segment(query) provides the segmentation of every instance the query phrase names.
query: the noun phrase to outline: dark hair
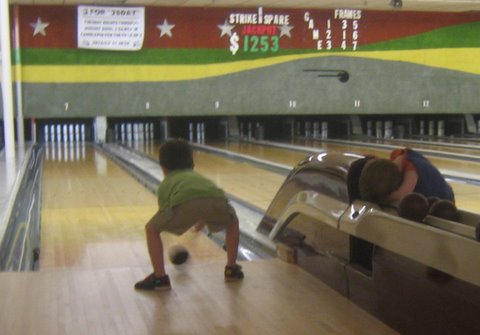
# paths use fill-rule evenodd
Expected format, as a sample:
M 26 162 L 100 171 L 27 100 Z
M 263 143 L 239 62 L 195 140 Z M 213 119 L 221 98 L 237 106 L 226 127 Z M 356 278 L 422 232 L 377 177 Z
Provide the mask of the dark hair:
M 159 152 L 159 161 L 160 165 L 170 171 L 174 170 L 187 169 L 193 169 L 194 165 L 193 158 L 193 153 L 192 149 L 190 145 L 187 141 L 180 139 L 169 140 L 161 145 Z
M 366 163 L 361 173 L 359 183 L 359 189 L 362 199 L 373 202 L 384 202 L 388 198 L 389 194 L 398 188 L 403 180 L 403 176 L 398 166 L 393 162 L 387 159 L 372 159 Z

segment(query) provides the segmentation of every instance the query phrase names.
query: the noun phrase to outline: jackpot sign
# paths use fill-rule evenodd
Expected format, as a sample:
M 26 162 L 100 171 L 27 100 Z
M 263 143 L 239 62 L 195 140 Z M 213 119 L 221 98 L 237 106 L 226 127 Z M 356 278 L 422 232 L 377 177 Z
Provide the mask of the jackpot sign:
M 268 52 L 275 53 L 280 49 L 280 39 L 283 35 L 291 39 L 291 30 L 295 27 L 290 24 L 290 14 L 277 14 L 265 13 L 261 6 L 256 12 L 248 13 L 230 13 L 224 23 L 225 24 L 217 26 L 222 30 L 221 36 L 227 34 L 230 38 L 230 52 L 235 56 L 238 52 L 251 53 L 264 53 Z

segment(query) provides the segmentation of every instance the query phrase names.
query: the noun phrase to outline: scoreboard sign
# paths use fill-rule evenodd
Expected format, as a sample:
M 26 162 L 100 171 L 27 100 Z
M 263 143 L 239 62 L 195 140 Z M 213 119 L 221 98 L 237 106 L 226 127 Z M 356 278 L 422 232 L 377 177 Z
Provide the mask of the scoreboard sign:
M 332 15 L 321 20 L 312 18 L 310 12 L 306 11 L 304 15 L 304 20 L 307 24 L 310 31 L 312 40 L 316 43 L 316 50 L 330 50 L 334 48 L 339 48 L 343 50 L 357 50 L 359 38 L 359 29 L 362 16 L 362 10 L 344 9 L 335 9 Z M 339 45 L 334 45 L 336 40 Z
M 328 51 L 333 49 L 354 51 L 358 49 L 362 16 L 362 10 L 350 9 L 337 9 L 312 12 L 308 11 L 303 12 L 303 19 L 298 17 L 298 11 L 290 13 L 269 11 L 260 6 L 256 12 L 235 12 L 228 14 L 224 24 L 218 26 L 224 32 L 228 32 L 230 44 L 229 48 L 233 56 L 239 53 L 275 53 L 279 51 L 282 45 L 281 41 L 285 39 L 296 40 L 310 40 L 309 47 L 321 51 Z

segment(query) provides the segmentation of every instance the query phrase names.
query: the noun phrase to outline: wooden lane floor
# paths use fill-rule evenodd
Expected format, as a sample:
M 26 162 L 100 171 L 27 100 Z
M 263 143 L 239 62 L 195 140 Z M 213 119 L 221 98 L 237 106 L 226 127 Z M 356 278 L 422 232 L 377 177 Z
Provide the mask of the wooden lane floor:
M 309 141 L 298 140 L 294 142 L 298 145 L 301 145 L 318 148 L 320 150 L 326 150 L 342 152 L 348 152 L 365 155 L 372 155 L 382 157 L 387 157 L 391 151 L 390 149 L 363 147 L 356 145 L 341 144 L 325 142 Z M 455 171 L 469 175 L 477 175 L 480 167 L 480 163 L 458 159 L 444 158 L 426 155 L 431 162 L 441 170 L 451 171 Z M 469 150 L 458 148 L 449 148 L 448 153 L 467 154 Z M 441 151 L 445 152 L 445 147 L 429 145 L 427 149 L 432 150 Z M 423 146 L 417 144 L 409 146 L 413 148 L 420 148 Z
M 207 145 L 248 155 L 278 163 L 289 165 L 294 165 L 309 154 L 306 152 L 297 152 L 284 148 L 272 147 L 245 142 L 212 142 Z M 309 148 L 314 148 L 310 153 L 327 151 L 346 152 L 363 155 L 372 155 L 387 158 L 391 150 L 387 149 L 367 147 L 362 147 L 355 145 L 342 144 L 325 142 L 318 142 L 297 140 L 293 143 L 298 146 L 303 146 Z M 470 161 L 429 156 L 428 158 L 437 166 L 443 170 L 453 170 L 467 174 L 477 175 L 480 167 L 480 163 Z M 454 153 L 465 154 L 467 150 L 456 148 L 450 148 L 450 152 Z M 444 151 L 442 146 L 432 147 L 438 151 Z
M 215 143 L 206 143 L 208 145 L 227 150 L 282 164 L 293 166 L 307 156 L 308 153 L 295 151 L 273 147 L 244 142 L 217 142 Z M 351 145 L 323 142 L 303 141 L 299 140 L 292 144 L 313 147 L 319 151 L 328 151 L 347 152 L 364 155 L 372 155 L 387 158 L 391 150 L 362 147 Z M 449 181 L 455 193 L 457 206 L 466 210 L 480 213 L 480 186 L 453 181 Z M 444 172 L 449 172 L 462 173 L 467 176 L 471 175 L 476 176 L 480 170 L 480 163 L 462 160 L 434 157 L 428 157 L 433 163 Z M 455 153 L 465 153 L 460 149 L 456 149 Z M 438 147 L 434 150 L 442 150 L 442 147 Z
M 166 245 L 181 243 L 191 250 L 192 259 L 181 268 L 166 264 L 171 277 L 173 290 L 165 292 L 136 292 L 132 285 L 151 271 L 146 249 L 143 228 L 145 222 L 156 209 L 156 199 L 129 175 L 103 156 L 87 146 L 84 157 L 78 160 L 46 160 L 43 177 L 42 231 L 40 272 L 0 273 L 0 328 L 2 334 L 238 334 L 291 334 L 297 331 L 306 334 L 396 334 L 392 330 L 301 269 L 276 259 L 242 262 L 247 277 L 241 282 L 227 284 L 223 281 L 224 251 L 200 233 L 188 233 L 180 239 L 167 234 L 163 236 Z
M 139 183 L 114 163 L 97 152 L 91 147 L 87 146 L 84 160 L 45 160 L 44 167 L 42 198 L 42 226 L 40 268 L 76 267 L 87 268 L 121 266 L 144 266 L 149 263 L 145 244 L 144 225 L 157 209 L 157 201 L 155 195 L 148 191 Z M 223 252 L 206 238 L 201 239 L 201 234 L 188 234 L 183 237 L 182 243 L 195 250 L 195 255 L 208 255 L 214 259 L 223 256 Z M 172 235 L 166 234 L 166 244 L 173 243 L 175 240 Z M 205 244 L 210 244 L 212 250 L 204 253 Z
M 480 144 L 478 141 L 474 142 L 463 139 L 452 138 L 448 140 L 438 140 L 434 141 L 426 140 L 422 141 L 418 140 L 396 139 L 374 139 L 365 141 L 371 144 L 387 145 L 401 147 L 401 146 L 408 147 L 414 147 L 418 149 L 429 150 L 440 150 L 446 152 L 458 153 L 458 149 L 461 148 L 461 153 L 468 155 L 480 155 Z
M 173 272 L 173 290 L 160 292 L 137 292 L 132 289 L 132 283 L 144 274 L 143 268 L 102 268 L 86 270 L 74 269 L 43 270 L 35 273 L 0 273 L 0 291 L 2 310 L 0 314 L 0 326 L 3 334 L 10 335 L 14 334 L 23 335 L 35 334 L 64 335 L 106 334 L 119 335 L 169 334 L 230 335 L 272 334 L 279 335 L 302 334 L 328 335 L 333 334 L 377 335 L 398 334 L 391 329 L 298 267 L 276 260 L 245 262 L 244 269 L 248 276 L 242 282 L 225 283 L 219 273 L 224 263 L 215 262 L 191 265 L 180 271 Z

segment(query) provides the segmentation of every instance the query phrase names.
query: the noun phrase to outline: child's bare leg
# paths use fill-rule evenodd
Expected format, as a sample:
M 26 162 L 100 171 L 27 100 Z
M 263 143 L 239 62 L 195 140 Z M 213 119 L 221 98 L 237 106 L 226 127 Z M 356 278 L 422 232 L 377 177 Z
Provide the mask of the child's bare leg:
M 164 261 L 163 244 L 160 236 L 160 232 L 156 230 L 147 224 L 146 229 L 146 235 L 148 251 L 150 256 L 151 261 L 154 271 L 156 277 L 162 277 L 166 275 Z
M 236 265 L 236 261 L 238 252 L 239 238 L 239 224 L 237 219 L 232 224 L 228 225 L 226 231 L 226 238 L 227 260 L 227 265 L 232 266 Z

